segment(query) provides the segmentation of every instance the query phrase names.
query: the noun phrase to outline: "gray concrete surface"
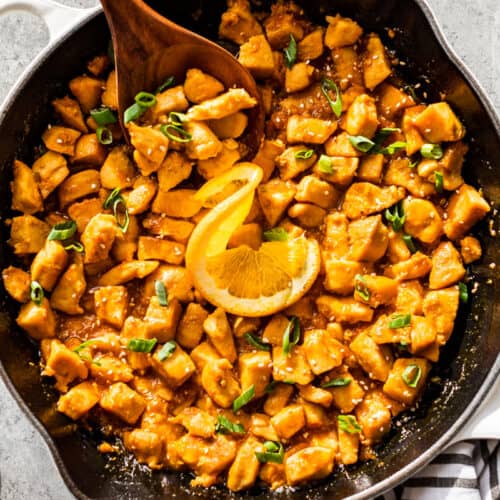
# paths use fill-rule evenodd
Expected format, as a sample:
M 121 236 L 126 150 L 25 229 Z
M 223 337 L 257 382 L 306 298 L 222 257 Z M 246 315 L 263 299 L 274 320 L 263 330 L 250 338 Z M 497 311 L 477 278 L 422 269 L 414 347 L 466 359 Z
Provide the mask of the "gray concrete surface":
M 0 500 L 67 500 L 73 498 L 65 486 L 54 465 L 47 447 L 40 437 L 15 404 L 4 386 L 0 382 Z M 500 112 L 500 2 L 496 0 L 429 0 L 453 48 L 472 70 L 487 91 L 496 108 Z M 0 18 L 0 101 L 2 100 L 22 70 L 45 45 L 48 38 L 48 32 L 42 21 L 30 14 L 20 13 L 11 13 Z M 73 6 L 90 7 L 96 4 L 96 0 L 59 0 L 64 4 Z

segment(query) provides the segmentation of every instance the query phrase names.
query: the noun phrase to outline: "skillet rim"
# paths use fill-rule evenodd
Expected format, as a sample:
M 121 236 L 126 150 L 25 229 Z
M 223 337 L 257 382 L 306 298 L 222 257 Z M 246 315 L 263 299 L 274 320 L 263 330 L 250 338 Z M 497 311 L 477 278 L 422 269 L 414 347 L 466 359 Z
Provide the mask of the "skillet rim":
M 396 473 L 360 492 L 350 496 L 347 500 L 358 500 L 370 498 L 384 493 L 393 488 L 412 476 L 428 464 L 452 439 L 461 426 L 467 422 L 491 390 L 497 377 L 500 373 L 500 352 L 497 357 L 487 376 L 481 385 L 480 389 L 452 425 L 429 449 Z M 483 87 L 476 77 L 468 67 L 459 57 L 448 41 L 437 18 L 427 0 L 412 0 L 421 11 L 426 19 L 440 47 L 450 62 L 458 71 L 474 92 L 491 121 L 496 134 L 500 139 L 500 117 Z M 93 500 L 80 490 L 70 475 L 54 441 L 43 424 L 37 418 L 17 391 L 8 375 L 2 362 L 0 362 L 0 377 L 11 395 L 23 413 L 42 437 L 50 452 L 55 465 L 64 482 L 72 494 L 77 498 L 83 500 Z M 46 62 L 53 52 L 84 26 L 103 13 L 102 9 L 96 9 L 60 37 L 56 39 L 41 50 L 16 81 L 0 106 L 0 124 L 3 120 L 7 112 L 14 106 L 21 91 L 28 84 L 33 73 Z

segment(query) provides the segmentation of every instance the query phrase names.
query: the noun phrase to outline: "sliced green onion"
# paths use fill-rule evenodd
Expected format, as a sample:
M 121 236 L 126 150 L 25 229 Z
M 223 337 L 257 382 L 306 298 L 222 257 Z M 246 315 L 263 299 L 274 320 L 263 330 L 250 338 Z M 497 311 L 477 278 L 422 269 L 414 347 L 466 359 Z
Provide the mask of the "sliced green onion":
M 285 63 L 288 68 L 291 69 L 295 63 L 297 58 L 297 44 L 293 34 L 290 33 L 290 40 L 288 46 L 285 48 L 284 53 Z
M 96 135 L 99 142 L 104 145 L 111 145 L 113 142 L 113 137 L 112 132 L 109 128 L 105 127 L 101 126 L 103 127 L 98 127 L 96 131 Z
M 111 191 L 111 192 L 106 199 L 103 204 L 103 208 L 106 209 L 112 208 L 117 198 L 121 197 L 120 191 L 121 193 L 121 188 L 116 188 Z
M 245 340 L 251 345 L 257 349 L 265 351 L 270 351 L 271 349 L 271 345 L 267 343 L 262 342 L 259 338 L 250 333 L 246 333 L 244 336 Z
M 135 121 L 139 119 L 145 112 L 147 108 L 143 107 L 136 103 L 135 103 L 125 110 L 124 115 L 124 121 L 125 125 L 132 121 Z
M 278 442 L 270 441 L 266 441 L 264 444 L 265 452 L 255 452 L 255 455 L 259 462 L 264 463 L 270 462 L 275 463 L 282 464 L 284 459 L 284 448 L 282 444 Z
M 156 104 L 157 100 L 155 95 L 151 93 L 143 91 L 141 91 L 136 95 L 134 99 L 136 103 L 137 104 L 143 108 L 147 108 L 146 109 L 150 108 Z
M 411 314 L 396 314 L 392 316 L 391 321 L 389 321 L 388 326 L 391 329 L 397 329 L 405 327 L 410 325 L 411 323 Z
M 422 373 L 421 367 L 415 364 L 411 364 L 406 367 L 401 376 L 406 385 L 412 388 L 416 388 L 417 385 L 421 377 Z
M 190 142 L 192 139 L 192 134 L 188 132 L 181 126 L 170 123 L 171 124 L 165 124 L 160 127 L 160 131 L 171 140 L 175 142 L 184 143 Z M 173 134 L 171 131 L 175 131 L 178 135 Z
M 407 144 L 406 142 L 402 141 L 397 141 L 389 145 L 380 150 L 380 153 L 386 155 L 390 155 L 394 154 L 398 151 L 406 148 Z
M 288 234 L 286 230 L 284 228 L 280 227 L 276 227 L 265 231 L 263 233 L 263 237 L 265 241 L 287 241 L 288 239 Z
M 417 249 L 413 240 L 411 236 L 407 234 L 405 234 L 401 236 L 403 237 L 402 238 L 408 248 L 412 254 L 416 252 L 418 250 Z
M 335 82 L 327 78 L 322 78 L 320 87 L 322 92 L 328 101 L 331 108 L 336 117 L 339 118 L 341 114 L 342 110 L 342 98 L 340 90 Z M 335 100 L 333 100 L 329 94 L 329 91 L 335 91 Z
M 68 251 L 71 250 L 75 251 L 78 253 L 83 253 L 84 251 L 84 246 L 79 242 L 71 242 L 64 246 L 64 249 Z
M 166 342 L 159 351 L 157 356 L 160 362 L 161 361 L 162 362 L 171 356 L 176 349 L 177 345 L 175 341 L 171 340 L 171 341 Z
M 186 114 L 179 112 L 178 112 L 173 111 L 169 113 L 169 120 L 172 124 L 183 127 L 183 124 L 188 122 L 188 118 Z
M 314 150 L 312 149 L 303 149 L 298 151 L 297 151 L 294 156 L 298 159 L 309 159 L 313 156 L 314 152 Z
M 347 378 L 339 377 L 340 378 L 335 378 L 321 385 L 322 388 L 340 387 L 344 387 L 348 386 L 351 382 L 351 378 Z
M 278 384 L 282 383 L 286 384 L 291 385 L 295 384 L 295 381 L 289 380 L 285 380 L 281 381 L 273 380 L 267 385 L 265 389 L 265 393 L 268 394 L 272 393 L 272 392 Z
M 233 403 L 232 407 L 235 412 L 239 410 L 253 399 L 255 395 L 255 387 L 253 383 L 249 388 L 242 393 L 233 401 Z
M 443 156 L 443 151 L 440 145 L 436 144 L 426 143 L 420 148 L 420 152 L 423 157 L 429 159 L 440 160 Z
M 375 143 L 366 137 L 362 136 L 349 136 L 349 140 L 352 145 L 358 150 L 365 153 L 369 152 L 375 145 Z
M 353 415 L 338 415 L 337 418 L 339 428 L 345 432 L 352 434 L 356 434 L 362 432 L 362 427 L 358 423 L 356 419 Z
M 74 347 L 73 352 L 77 353 L 77 354 L 81 352 L 84 349 L 97 342 L 97 340 L 92 339 L 90 340 L 84 341 L 84 342 L 80 344 L 75 348 Z
M 157 338 L 150 339 L 134 338 L 130 339 L 127 345 L 127 349 L 134 352 L 145 353 L 150 353 L 153 349 L 157 343 Z
M 290 354 L 291 348 L 299 342 L 301 332 L 299 319 L 294 315 L 290 320 L 284 332 L 282 340 L 282 349 L 285 354 Z
M 332 167 L 332 161 L 330 157 L 326 155 L 322 154 L 319 159 L 318 164 L 318 169 L 323 173 L 328 174 L 332 174 L 335 172 L 334 171 Z
M 217 417 L 217 421 L 215 427 L 215 433 L 220 434 L 226 434 L 230 433 L 239 434 L 244 434 L 245 430 L 243 425 L 239 423 L 234 423 L 232 422 L 224 416 L 219 414 Z
M 116 123 L 117 119 L 114 113 L 110 108 L 106 107 L 101 107 L 91 110 L 90 113 L 91 117 L 94 119 L 98 126 L 104 126 Z
M 468 288 L 466 284 L 463 282 L 459 282 L 458 286 L 459 288 L 459 297 L 461 302 L 465 304 L 468 302 L 469 298 Z
M 30 298 L 32 302 L 39 306 L 41 305 L 44 297 L 44 291 L 42 287 L 39 282 L 35 281 L 32 281 L 30 285 Z
M 411 160 L 408 166 L 413 169 L 414 168 L 418 165 L 419 161 L 417 160 L 413 161 L 412 163 Z
M 403 206 L 400 202 L 393 207 L 393 211 L 386 209 L 384 213 L 386 220 L 391 223 L 394 231 L 397 232 L 401 231 L 406 220 L 406 215 L 405 215 Z
M 410 85 L 405 85 L 403 88 L 404 91 L 410 94 L 410 95 L 414 101 L 418 102 L 419 100 L 416 94 L 414 86 Z
M 113 204 L 113 210 L 115 218 L 119 227 L 123 233 L 126 233 L 128 229 L 130 221 L 128 210 L 124 199 L 121 196 L 115 200 Z M 122 213 L 118 212 L 120 207 L 122 207 Z
M 397 132 L 401 132 L 401 130 L 400 128 L 388 127 L 384 127 L 377 131 L 377 137 L 381 137 L 385 138 L 392 134 L 393 133 Z
M 156 89 L 155 94 L 161 93 L 162 92 L 168 88 L 175 84 L 175 78 L 174 76 L 170 76 Z
M 167 291 L 163 282 L 159 280 L 155 280 L 155 292 L 158 298 L 159 304 L 162 306 L 167 307 L 169 304 Z
M 436 192 L 441 193 L 443 192 L 443 174 L 440 172 L 436 171 L 435 173 L 434 171 L 435 183 Z
M 64 222 L 59 223 L 52 227 L 51 231 L 50 231 L 48 236 L 48 240 L 58 240 L 63 241 L 68 239 L 72 237 L 75 233 L 77 229 L 77 224 L 73 220 L 69 220 Z
M 366 281 L 363 276 L 359 274 L 355 276 L 355 289 L 359 296 L 365 301 L 369 301 L 370 297 L 371 297 L 371 293 L 367 286 Z

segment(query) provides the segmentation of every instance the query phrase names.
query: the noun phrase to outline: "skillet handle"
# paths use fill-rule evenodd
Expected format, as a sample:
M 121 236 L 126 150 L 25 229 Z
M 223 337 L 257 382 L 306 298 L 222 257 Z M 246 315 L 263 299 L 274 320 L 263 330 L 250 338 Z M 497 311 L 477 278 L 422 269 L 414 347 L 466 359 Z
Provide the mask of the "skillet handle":
M 47 26 L 49 31 L 49 45 L 51 45 L 58 39 L 63 36 L 93 14 L 101 10 L 100 6 L 92 8 L 83 9 L 70 7 L 57 3 L 51 0 L 0 0 L 0 15 L 7 14 L 14 11 L 19 11 L 31 13 L 43 19 Z

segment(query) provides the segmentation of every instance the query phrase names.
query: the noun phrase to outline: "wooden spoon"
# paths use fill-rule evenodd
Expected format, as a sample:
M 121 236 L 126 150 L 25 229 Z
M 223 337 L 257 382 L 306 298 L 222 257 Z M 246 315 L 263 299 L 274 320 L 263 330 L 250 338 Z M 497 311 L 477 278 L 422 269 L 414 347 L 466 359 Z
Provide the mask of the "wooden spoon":
M 247 69 L 242 66 L 232 54 L 213 42 L 176 24 L 160 15 L 141 0 L 100 0 L 110 28 L 114 47 L 117 76 L 119 115 L 122 127 L 127 138 L 127 131 L 123 125 L 123 113 L 134 101 L 135 94 L 143 90 L 152 92 L 167 78 L 173 74 L 177 83 L 183 82 L 188 68 L 198 68 L 220 80 L 228 88 L 234 87 L 243 88 L 258 101 L 258 105 L 248 111 L 249 122 L 242 140 L 249 149 L 247 157 L 251 158 L 258 151 L 264 128 L 264 114 L 259 93 L 255 81 Z

